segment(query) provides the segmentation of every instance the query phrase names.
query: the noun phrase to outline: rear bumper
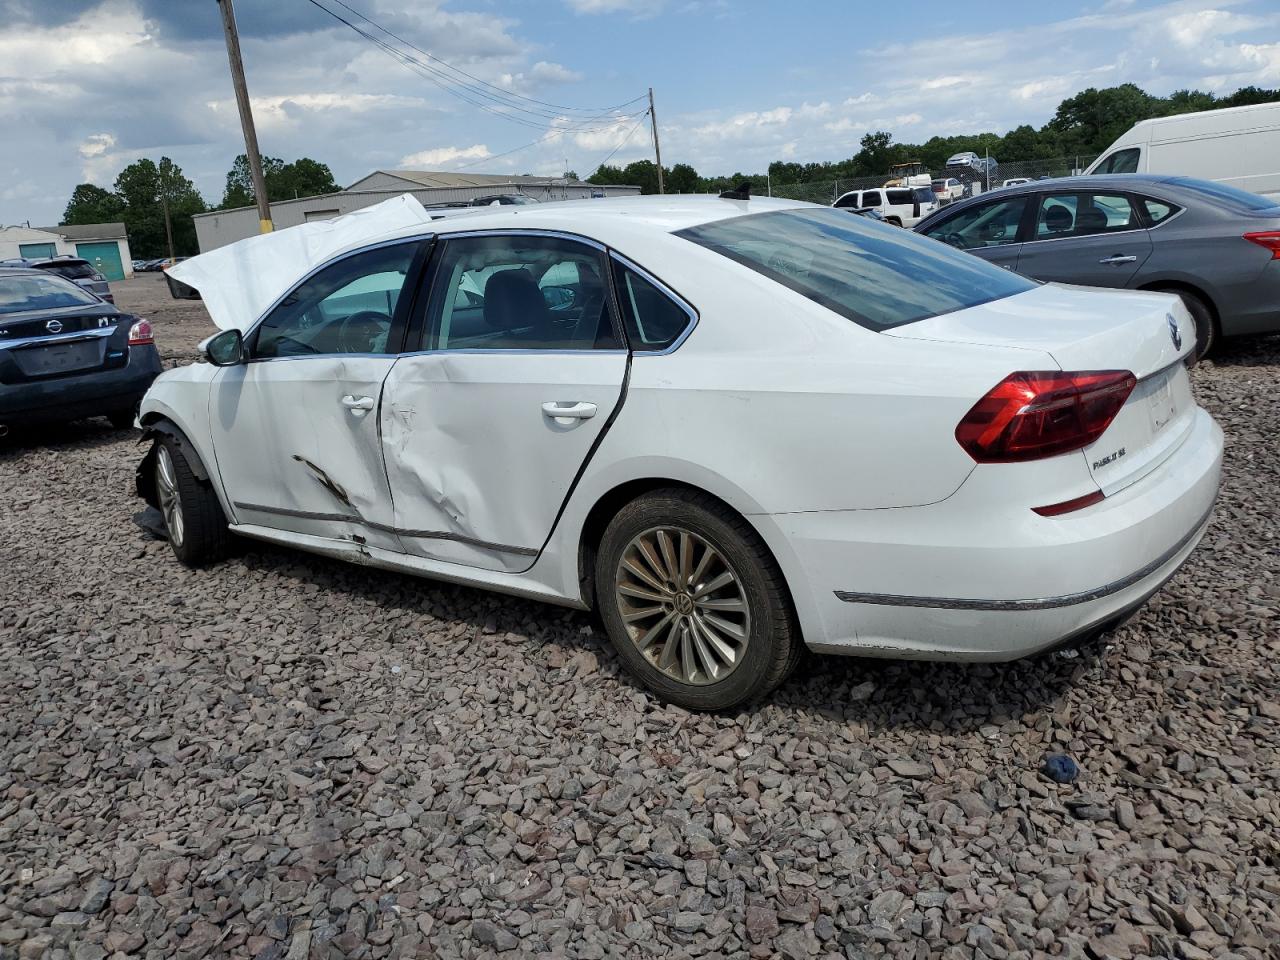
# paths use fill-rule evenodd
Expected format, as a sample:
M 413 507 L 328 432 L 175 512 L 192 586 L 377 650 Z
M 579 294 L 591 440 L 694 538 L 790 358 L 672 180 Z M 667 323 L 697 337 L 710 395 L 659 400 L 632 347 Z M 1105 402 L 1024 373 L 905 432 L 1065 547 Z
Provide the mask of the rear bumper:
M 967 503 L 964 487 L 948 500 L 925 507 L 774 516 L 795 550 L 816 601 L 818 623 L 804 623 L 807 645 L 819 652 L 920 659 L 1012 660 L 1048 649 L 1068 639 L 1121 620 L 1171 578 L 1202 537 L 1219 487 L 1223 434 L 1207 413 L 1198 409 L 1190 434 L 1169 459 L 1140 481 L 1095 506 L 1057 517 L 1041 518 L 1021 504 L 995 509 L 989 504 Z
M 26 423 L 60 421 L 103 415 L 136 406 L 162 368 L 158 351 L 154 345 L 129 347 L 129 356 L 125 367 L 16 384 L 0 384 L 0 421 L 10 426 Z

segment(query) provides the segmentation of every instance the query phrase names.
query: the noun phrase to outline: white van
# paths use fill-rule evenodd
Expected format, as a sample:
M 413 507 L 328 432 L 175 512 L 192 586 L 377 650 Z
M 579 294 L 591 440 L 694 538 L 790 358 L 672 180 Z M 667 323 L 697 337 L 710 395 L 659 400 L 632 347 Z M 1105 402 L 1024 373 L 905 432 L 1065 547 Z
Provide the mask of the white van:
M 886 221 L 895 225 L 909 228 L 939 208 L 931 186 L 918 187 L 889 187 L 847 192 L 833 203 L 833 207 L 854 209 L 869 208 L 876 209 Z
M 1138 173 L 1181 175 L 1223 182 L 1244 190 L 1263 195 L 1280 195 L 1280 102 L 1276 102 L 1177 115 L 1140 121 L 1118 139 L 1086 170 L 1085 174 Z

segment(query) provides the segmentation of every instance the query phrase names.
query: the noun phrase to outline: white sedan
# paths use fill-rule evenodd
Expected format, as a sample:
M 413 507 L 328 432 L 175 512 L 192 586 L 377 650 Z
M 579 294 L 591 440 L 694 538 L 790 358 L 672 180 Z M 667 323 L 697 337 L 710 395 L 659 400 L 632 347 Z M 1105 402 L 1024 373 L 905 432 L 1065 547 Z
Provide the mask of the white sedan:
M 156 441 L 139 470 L 139 493 L 163 510 L 177 559 L 198 566 L 225 556 L 235 533 L 361 563 L 599 611 L 623 663 L 659 696 L 694 709 L 724 709 L 759 696 L 784 680 L 804 646 L 825 653 L 941 659 L 1013 659 L 1096 633 L 1121 621 L 1172 576 L 1204 533 L 1219 485 L 1223 433 L 1192 397 L 1186 366 L 1195 326 L 1177 297 L 1037 284 L 927 238 L 835 210 L 782 200 L 650 197 L 482 209 L 434 220 L 410 199 L 231 245 L 172 268 L 173 276 L 199 289 L 221 332 L 202 345 L 205 361 L 162 373 L 141 404 L 140 422 Z

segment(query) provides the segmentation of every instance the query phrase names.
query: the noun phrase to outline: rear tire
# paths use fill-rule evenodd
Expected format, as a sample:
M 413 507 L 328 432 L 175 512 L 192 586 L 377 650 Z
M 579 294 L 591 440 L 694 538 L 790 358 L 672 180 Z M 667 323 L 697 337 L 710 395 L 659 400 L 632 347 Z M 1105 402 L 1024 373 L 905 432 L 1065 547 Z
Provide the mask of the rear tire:
M 901 219 L 897 217 L 886 217 L 885 219 L 887 223 L 901 228 L 903 225 Z
M 709 495 L 681 488 L 667 488 L 650 493 L 624 506 L 608 525 L 597 553 L 595 569 L 596 605 L 611 641 L 629 672 L 663 700 L 693 710 L 712 711 L 730 709 L 769 693 L 791 674 L 804 648 L 783 576 L 760 537 L 743 518 Z
M 189 465 L 188 456 L 196 456 L 187 444 L 180 444 L 172 436 L 158 438 L 154 461 L 156 498 L 168 532 L 170 544 L 177 559 L 186 566 L 196 568 L 224 559 L 231 552 L 232 538 L 224 512 L 211 485 L 199 479 Z

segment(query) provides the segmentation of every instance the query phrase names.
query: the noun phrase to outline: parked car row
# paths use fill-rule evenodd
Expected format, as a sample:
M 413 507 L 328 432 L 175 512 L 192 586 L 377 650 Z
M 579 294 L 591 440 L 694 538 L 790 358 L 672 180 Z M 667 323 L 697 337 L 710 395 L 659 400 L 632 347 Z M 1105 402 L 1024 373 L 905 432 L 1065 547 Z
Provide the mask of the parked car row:
M 163 258 L 148 260 L 133 260 L 133 267 L 134 272 L 158 272 L 166 270 L 173 265 L 190 258 L 188 257 L 176 257 L 174 258 Z

